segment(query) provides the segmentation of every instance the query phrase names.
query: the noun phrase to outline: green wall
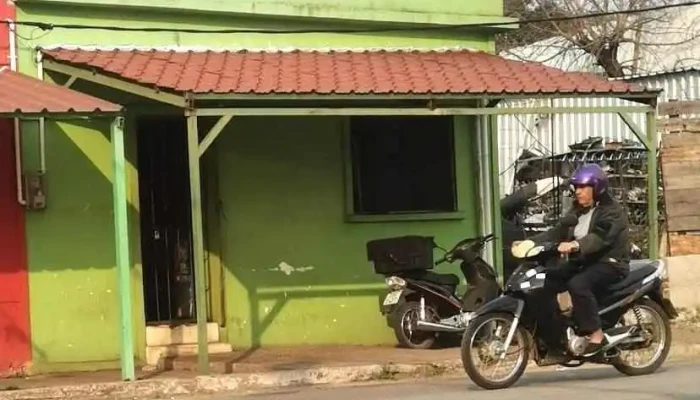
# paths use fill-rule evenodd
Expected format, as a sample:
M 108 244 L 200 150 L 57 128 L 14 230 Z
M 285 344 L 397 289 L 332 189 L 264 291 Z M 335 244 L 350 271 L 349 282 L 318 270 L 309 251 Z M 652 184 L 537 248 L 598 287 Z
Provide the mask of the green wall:
M 122 8 L 128 7 L 142 9 L 158 9 L 180 12 L 189 11 L 223 14 L 254 15 L 259 16 L 303 18 L 307 17 L 350 21 L 425 24 L 460 24 L 504 21 L 503 14 L 503 1 L 480 1 L 446 0 L 435 2 L 420 0 L 282 0 L 237 0 L 233 1 L 211 0 L 202 0 L 195 2 L 188 0 L 19 0 L 20 5 L 45 4 L 53 4 L 65 7 L 77 5 L 111 6 L 117 4 Z
M 48 207 L 45 211 L 26 212 L 28 248 L 31 330 L 34 371 L 39 372 L 61 369 L 88 369 L 101 366 L 109 367 L 119 357 L 118 300 L 116 273 L 114 266 L 114 239 L 111 185 L 113 179 L 109 137 L 109 121 L 75 121 L 46 122 L 46 155 Z M 137 194 L 134 190 L 136 176 L 132 167 L 130 172 L 130 216 L 134 267 L 131 282 L 137 289 L 134 294 L 134 319 L 143 321 L 138 237 Z M 37 138 L 38 122 L 23 123 L 24 157 L 24 170 L 38 170 L 39 162 Z M 142 323 L 135 326 L 136 342 L 139 357 L 144 353 L 144 328 Z M 133 145 L 127 151 L 131 161 L 135 150 Z M 128 141 L 134 142 L 132 133 Z
M 223 134 L 213 149 L 220 155 L 220 194 L 227 215 L 221 222 L 221 254 L 224 263 L 226 324 L 232 344 L 268 343 L 333 342 L 375 343 L 392 341 L 377 311 L 381 282 L 364 258 L 364 241 L 375 237 L 412 233 L 435 234 L 443 245 L 472 233 L 474 220 L 361 224 L 342 221 L 344 206 L 341 142 L 337 119 L 268 120 L 235 120 L 232 134 Z M 112 364 L 119 356 L 117 294 L 111 201 L 111 164 L 107 122 L 74 121 L 47 125 L 48 210 L 27 213 L 27 226 L 32 334 L 36 370 L 93 368 Z M 406 46 L 435 47 L 459 45 L 492 51 L 493 42 L 488 35 L 479 33 L 445 33 L 379 34 L 227 35 L 54 30 L 45 33 L 25 26 L 19 28 L 20 71 L 35 75 L 34 50 L 39 45 L 163 46 L 238 47 L 387 47 Z M 201 14 L 48 5 L 37 2 L 19 2 L 18 20 L 100 25 L 219 28 L 243 27 L 260 28 L 300 28 L 321 26 L 304 20 L 259 19 Z M 138 198 L 134 131 L 127 129 L 129 148 L 131 219 L 135 335 L 137 356 L 143 356 L 145 343 L 138 223 Z M 36 169 L 38 152 L 35 123 L 24 124 L 25 170 Z M 295 267 L 314 267 L 288 275 L 271 270 L 283 261 Z M 287 300 L 277 316 L 274 302 L 276 298 Z M 261 144 L 269 141 L 272 151 Z M 273 322 L 266 324 L 263 315 Z
M 381 276 L 374 274 L 373 267 L 366 259 L 365 241 L 382 237 L 409 234 L 433 235 L 445 248 L 462 238 L 477 234 L 476 185 L 473 169 L 475 161 L 474 133 L 467 120 L 456 134 L 459 197 L 466 199 L 466 219 L 445 221 L 356 223 L 346 223 L 343 149 L 345 120 L 340 117 L 289 117 L 285 118 L 236 118 L 230 129 L 219 137 L 216 149 L 219 166 L 220 197 L 225 218 L 222 223 L 226 289 L 227 330 L 231 343 L 237 346 L 312 343 L 394 343 L 393 336 L 379 312 L 380 297 L 386 290 Z M 290 265 L 296 271 L 284 273 L 281 263 Z

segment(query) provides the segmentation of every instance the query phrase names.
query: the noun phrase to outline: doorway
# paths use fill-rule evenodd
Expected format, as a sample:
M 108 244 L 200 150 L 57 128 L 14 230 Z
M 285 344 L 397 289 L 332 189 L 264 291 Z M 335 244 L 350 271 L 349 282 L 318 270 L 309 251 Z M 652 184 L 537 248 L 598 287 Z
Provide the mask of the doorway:
M 150 325 L 173 325 L 193 323 L 196 319 L 194 272 L 192 258 L 192 235 L 190 213 L 191 208 L 187 146 L 186 121 L 184 117 L 144 117 L 137 120 L 137 134 L 140 204 L 141 241 L 145 311 L 146 322 Z

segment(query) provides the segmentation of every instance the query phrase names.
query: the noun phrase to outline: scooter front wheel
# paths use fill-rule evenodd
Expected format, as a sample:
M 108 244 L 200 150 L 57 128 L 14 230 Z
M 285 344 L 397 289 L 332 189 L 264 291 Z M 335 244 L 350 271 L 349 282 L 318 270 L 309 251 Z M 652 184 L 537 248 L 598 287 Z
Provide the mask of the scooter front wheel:
M 402 304 L 396 311 L 394 320 L 392 324 L 395 334 L 400 346 L 413 349 L 430 349 L 435 345 L 438 333 L 434 332 L 418 330 L 417 323 L 420 317 L 420 303 L 413 301 L 409 301 Z M 427 320 L 434 320 L 437 315 L 436 311 L 430 306 L 426 304 L 425 311 Z

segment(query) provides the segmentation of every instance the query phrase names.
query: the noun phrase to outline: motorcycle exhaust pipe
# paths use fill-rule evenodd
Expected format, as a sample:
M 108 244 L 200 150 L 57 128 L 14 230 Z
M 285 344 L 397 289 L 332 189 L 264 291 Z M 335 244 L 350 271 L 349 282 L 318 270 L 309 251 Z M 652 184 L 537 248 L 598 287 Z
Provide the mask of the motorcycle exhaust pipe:
M 416 326 L 421 330 L 427 331 L 448 332 L 452 332 L 454 333 L 459 332 L 463 332 L 465 328 L 459 328 L 454 326 L 443 324 L 424 321 L 417 321 Z

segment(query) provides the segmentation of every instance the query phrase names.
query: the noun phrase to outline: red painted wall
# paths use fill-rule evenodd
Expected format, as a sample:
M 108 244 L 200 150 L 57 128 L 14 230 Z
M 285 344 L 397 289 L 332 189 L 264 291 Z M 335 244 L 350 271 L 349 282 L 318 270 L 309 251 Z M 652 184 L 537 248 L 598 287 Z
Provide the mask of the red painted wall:
M 0 68 L 4 65 L 9 65 L 9 38 L 8 25 L 5 23 L 0 23 Z M 7 19 L 15 20 L 16 16 L 15 9 L 9 0 L 0 0 L 0 20 L 4 21 Z
M 12 120 L 0 119 L 0 374 L 4 374 L 20 368 L 31 360 L 31 347 L 29 313 L 28 272 L 27 268 L 24 217 L 24 211 L 17 201 L 17 190 L 15 170 L 14 131 L 14 124 Z M 9 65 L 9 33 L 6 24 L 0 23 L 0 66 Z M 15 19 L 15 8 L 9 0 L 0 0 L 0 20 Z

